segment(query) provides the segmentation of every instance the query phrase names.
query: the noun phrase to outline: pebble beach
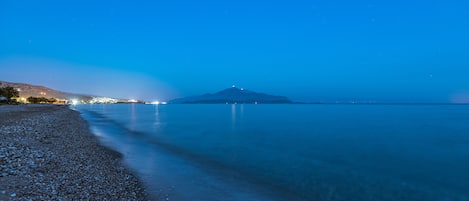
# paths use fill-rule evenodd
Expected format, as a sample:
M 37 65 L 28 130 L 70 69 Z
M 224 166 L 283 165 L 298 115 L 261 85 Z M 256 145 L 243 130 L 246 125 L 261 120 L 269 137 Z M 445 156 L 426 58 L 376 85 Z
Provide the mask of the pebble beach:
M 48 105 L 22 105 L 16 106 L 0 105 L 0 200 L 148 200 L 142 184 L 134 174 L 126 168 L 122 161 L 122 155 L 101 145 L 96 137 L 90 133 L 87 122 L 81 118 L 79 113 L 66 106 Z

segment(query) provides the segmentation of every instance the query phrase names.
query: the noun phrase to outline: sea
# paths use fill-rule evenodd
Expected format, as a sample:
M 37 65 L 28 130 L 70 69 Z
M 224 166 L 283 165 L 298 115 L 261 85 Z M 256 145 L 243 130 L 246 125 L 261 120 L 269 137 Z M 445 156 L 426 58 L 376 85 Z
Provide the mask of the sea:
M 469 201 L 469 105 L 414 105 L 304 104 L 181 104 L 156 105 L 136 104 L 92 104 L 71 106 L 81 114 L 89 123 L 92 133 L 98 137 L 103 144 L 123 154 L 123 161 L 143 182 L 151 199 L 158 200 L 191 201 L 389 201 L 393 200 L 418 201 Z

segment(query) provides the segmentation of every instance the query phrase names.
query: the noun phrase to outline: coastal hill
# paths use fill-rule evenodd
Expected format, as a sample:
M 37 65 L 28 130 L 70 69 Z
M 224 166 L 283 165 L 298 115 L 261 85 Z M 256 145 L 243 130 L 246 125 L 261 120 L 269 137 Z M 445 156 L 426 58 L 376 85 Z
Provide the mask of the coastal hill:
M 135 103 L 141 103 L 141 101 L 130 100 L 126 99 L 118 99 L 110 98 L 99 96 L 95 96 L 79 94 L 64 92 L 52 89 L 47 87 L 28 84 L 22 83 L 17 83 L 2 81 L 0 79 L 0 87 L 12 87 L 19 91 L 19 97 L 20 95 L 19 102 L 26 102 L 26 99 L 31 96 L 33 97 L 37 97 L 54 98 L 63 102 L 69 102 L 74 100 L 78 103 L 130 103 L 128 102 Z
M 233 87 L 225 89 L 221 91 L 211 94 L 204 94 L 204 95 L 188 97 L 176 99 L 169 101 L 169 103 L 178 104 L 203 103 L 220 103 L 224 104 L 226 103 L 255 104 L 260 103 L 258 104 L 269 103 L 291 103 L 293 102 L 284 96 L 277 96 L 254 92 L 249 90 L 247 90 L 233 86 Z
M 59 99 L 63 99 L 65 100 L 70 99 L 91 100 L 92 96 L 77 94 L 70 93 L 58 91 L 47 87 L 28 84 L 22 83 L 17 83 L 2 81 L 0 81 L 0 87 L 12 87 L 18 90 L 19 92 L 20 97 L 26 98 L 31 96 L 36 97 L 54 98 Z

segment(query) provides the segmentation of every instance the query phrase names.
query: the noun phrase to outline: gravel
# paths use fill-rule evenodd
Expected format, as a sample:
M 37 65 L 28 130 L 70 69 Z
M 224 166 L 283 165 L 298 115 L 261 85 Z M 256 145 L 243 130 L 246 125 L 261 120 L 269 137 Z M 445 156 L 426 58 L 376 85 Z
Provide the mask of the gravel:
M 71 110 L 66 106 L 44 105 L 22 105 L 18 106 L 0 106 L 0 200 L 148 200 L 142 186 L 137 177 L 128 170 L 122 162 L 122 155 L 99 144 L 98 140 L 90 133 L 87 123 L 80 117 L 78 112 Z

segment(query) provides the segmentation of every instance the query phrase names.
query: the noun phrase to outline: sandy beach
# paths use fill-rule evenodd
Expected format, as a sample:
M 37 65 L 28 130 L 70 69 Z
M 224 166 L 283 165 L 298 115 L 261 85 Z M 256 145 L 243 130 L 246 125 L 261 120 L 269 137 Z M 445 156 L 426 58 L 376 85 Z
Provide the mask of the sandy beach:
M 15 106 L 1 105 L 0 110 L 0 200 L 146 200 L 144 189 L 139 181 L 122 163 L 122 155 L 99 144 L 97 138 L 90 133 L 87 123 L 80 117 L 79 113 L 70 109 L 66 106 L 44 105 L 25 105 Z

